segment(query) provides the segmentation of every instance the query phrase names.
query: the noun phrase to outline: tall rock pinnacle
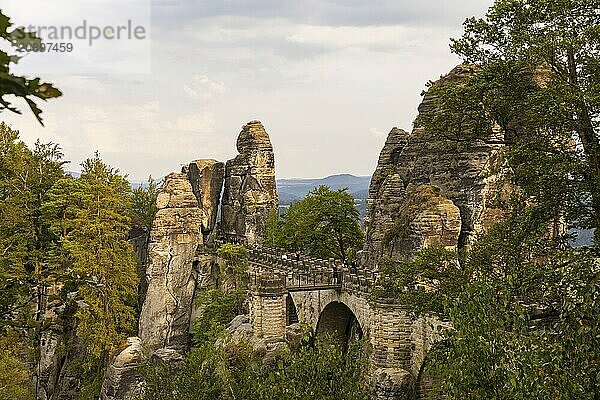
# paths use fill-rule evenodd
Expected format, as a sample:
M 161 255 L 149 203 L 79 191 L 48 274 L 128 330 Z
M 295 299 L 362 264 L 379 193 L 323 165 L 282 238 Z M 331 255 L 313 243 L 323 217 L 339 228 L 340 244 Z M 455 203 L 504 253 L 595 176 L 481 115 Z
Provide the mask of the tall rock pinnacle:
M 237 149 L 240 155 L 226 163 L 224 195 L 222 201 L 222 224 L 225 235 L 231 238 L 244 239 L 251 244 L 260 243 L 264 238 L 266 223 L 270 213 L 278 208 L 278 201 L 275 177 L 275 163 L 273 149 L 268 135 L 260 121 L 251 121 L 243 127 L 237 141 Z

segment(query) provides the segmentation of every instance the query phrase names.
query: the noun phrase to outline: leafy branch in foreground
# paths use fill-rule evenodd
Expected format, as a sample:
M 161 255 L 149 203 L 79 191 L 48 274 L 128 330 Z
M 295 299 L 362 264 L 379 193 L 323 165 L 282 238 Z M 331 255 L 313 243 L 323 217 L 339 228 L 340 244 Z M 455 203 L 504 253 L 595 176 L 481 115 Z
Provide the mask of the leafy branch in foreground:
M 49 99 L 60 97 L 62 92 L 49 83 L 42 82 L 40 78 L 29 79 L 23 76 L 14 75 L 11 71 L 11 67 L 17 64 L 22 57 L 15 54 L 10 54 L 0 49 L 0 111 L 4 110 L 8 110 L 15 113 L 22 114 L 19 110 L 12 105 L 6 97 L 12 95 L 24 99 L 38 121 L 43 125 L 41 116 L 42 111 L 33 99 L 36 98 L 45 101 Z M 13 25 L 8 17 L 0 10 L 0 39 L 8 44 L 12 47 L 20 47 L 30 45 L 38 45 L 42 42 L 33 32 L 27 32 L 22 28 L 12 28 Z

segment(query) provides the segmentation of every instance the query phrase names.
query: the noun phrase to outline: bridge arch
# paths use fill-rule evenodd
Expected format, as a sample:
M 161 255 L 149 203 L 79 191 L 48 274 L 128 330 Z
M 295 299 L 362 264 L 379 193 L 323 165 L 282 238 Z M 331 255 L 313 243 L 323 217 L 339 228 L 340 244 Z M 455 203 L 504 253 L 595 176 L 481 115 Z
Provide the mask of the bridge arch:
M 326 337 L 336 341 L 344 346 L 353 341 L 362 339 L 364 335 L 363 329 L 357 317 L 354 313 L 347 305 L 342 302 L 336 301 L 331 301 L 321 312 L 317 324 L 315 333 L 317 338 L 321 338 Z

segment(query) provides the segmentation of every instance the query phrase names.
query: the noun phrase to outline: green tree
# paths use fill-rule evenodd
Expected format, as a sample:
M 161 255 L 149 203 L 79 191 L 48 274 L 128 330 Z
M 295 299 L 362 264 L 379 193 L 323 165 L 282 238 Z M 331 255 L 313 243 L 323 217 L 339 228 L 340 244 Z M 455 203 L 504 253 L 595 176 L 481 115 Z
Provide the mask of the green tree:
M 126 179 L 116 170 L 108 166 L 97 155 L 83 163 L 81 176 L 77 179 L 69 178 L 59 181 L 53 188 L 45 207 L 45 212 L 54 223 L 53 230 L 60 238 L 61 247 L 59 255 L 67 265 L 70 273 L 65 290 L 76 291 L 77 295 L 72 301 L 76 304 L 74 317 L 77 321 L 76 334 L 85 344 L 82 375 L 85 383 L 80 394 L 81 398 L 97 397 L 103 373 L 110 356 L 116 352 L 128 335 L 135 331 L 135 311 L 138 279 L 136 271 L 137 264 L 133 250 L 127 239 L 131 224 L 130 213 L 130 186 Z
M 243 245 L 225 244 L 217 250 L 219 262 L 219 272 L 216 288 L 201 292 L 195 299 L 195 306 L 201 310 L 200 315 L 192 322 L 194 342 L 198 344 L 214 341 L 224 330 L 227 324 L 235 317 L 246 312 L 245 302 L 247 297 L 248 281 L 247 273 L 248 267 L 248 251 Z
M 548 236 L 548 221 L 542 206 L 530 206 L 516 211 L 507 221 L 497 224 L 467 252 L 461 254 L 433 248 L 418 253 L 412 260 L 401 262 L 389 261 L 382 271 L 381 287 L 373 296 L 396 299 L 413 310 L 415 316 L 432 315 L 450 321 L 452 328 L 441 331 L 442 338 L 428 355 L 430 372 L 440 378 L 440 390 L 452 399 L 521 399 L 525 398 L 548 399 L 598 399 L 600 388 L 598 377 L 600 367 L 600 256 L 590 248 L 567 249 L 563 238 Z
M 347 262 L 349 252 L 361 248 L 363 241 L 363 235 L 360 225 L 360 215 L 354 203 L 354 198 L 344 189 L 332 191 L 328 186 L 320 186 L 312 191 L 302 200 L 291 205 L 284 217 L 284 222 L 281 228 L 281 245 L 292 250 L 305 252 L 313 256 L 324 258 L 333 257 Z
M 224 361 L 223 354 L 217 351 L 209 344 L 203 344 L 187 355 L 184 363 L 180 366 L 174 366 L 167 362 L 157 361 L 146 363 L 141 369 L 145 382 L 145 389 L 142 398 L 149 400 L 194 400 L 198 399 L 215 400 L 224 399 L 223 393 L 227 390 L 220 373 Z
M 362 342 L 355 342 L 351 344 L 347 351 L 340 345 L 336 345 L 333 340 L 316 340 L 313 345 L 305 345 L 295 352 L 283 356 L 270 366 L 258 364 L 258 368 L 248 368 L 249 372 L 243 375 L 242 385 L 238 387 L 240 391 L 237 398 L 253 398 L 261 400 L 278 399 L 300 400 L 313 399 L 363 400 L 369 398 L 369 385 L 366 377 L 367 367 L 364 357 Z
M 600 22 L 598 15 L 600 0 L 496 0 L 484 18 L 472 18 L 465 20 L 463 37 L 452 41 L 452 50 L 475 67 L 473 76 L 466 78 L 459 86 L 453 83 L 433 85 L 428 92 L 440 112 L 423 113 L 417 123 L 426 127 L 428 132 L 455 141 L 472 141 L 476 139 L 507 144 L 506 158 L 514 172 L 514 181 L 525 191 L 565 216 L 572 227 L 595 228 L 600 227 L 600 146 L 598 132 L 600 120 Z
M 18 137 L 18 132 L 12 130 L 5 123 L 0 123 L 0 284 L 2 294 L 0 298 L 0 336 L 7 327 L 19 330 L 23 337 L 28 336 L 32 339 L 41 333 L 46 300 L 46 289 L 56 278 L 47 256 L 55 244 L 55 238 L 50 231 L 50 223 L 42 216 L 42 206 L 52 186 L 64 176 L 62 156 L 59 147 L 51 143 L 43 144 L 38 141 L 32 152 Z
M 20 340 L 18 335 L 10 334 L 0 338 L 0 399 L 23 400 L 31 400 L 34 396 L 32 382 L 30 378 L 27 364 L 22 360 L 28 358 Z
M 599 399 L 600 345 L 600 261 L 598 252 L 600 181 L 598 131 L 600 107 L 599 87 L 600 81 L 600 1 L 570 0 L 497 0 L 484 17 L 467 19 L 464 36 L 452 42 L 452 50 L 471 64 L 471 73 L 459 80 L 447 79 L 430 86 L 427 95 L 433 106 L 421 113 L 416 125 L 448 143 L 464 142 L 468 145 L 479 141 L 504 144 L 505 171 L 514 188 L 506 210 L 509 217 L 481 236 L 473 247 L 458 254 L 436 249 L 428 249 L 403 262 L 388 261 L 382 273 L 381 287 L 374 297 L 394 297 L 419 315 L 436 315 L 449 321 L 453 327 L 442 331 L 442 339 L 428 355 L 430 372 L 440 377 L 440 389 L 452 399 Z M 561 224 L 574 228 L 596 228 L 596 245 L 574 249 L 568 246 L 569 236 Z
M 13 106 L 5 97 L 11 95 L 24 99 L 39 122 L 42 124 L 41 111 L 33 99 L 36 98 L 45 101 L 52 98 L 60 97 L 63 94 L 51 84 L 42 82 L 40 78 L 29 79 L 25 77 L 16 75 L 11 72 L 11 68 L 18 63 L 21 58 L 18 54 L 10 54 L 0 49 L 0 111 L 7 110 L 20 114 L 21 112 Z M 18 52 L 23 52 L 23 46 L 41 46 L 41 41 L 34 33 L 28 32 L 21 28 L 12 28 L 13 25 L 8 17 L 0 11 L 0 39 L 12 47 L 16 47 Z
M 249 255 L 247 250 L 244 245 L 224 244 L 217 250 L 217 254 L 220 260 L 220 264 L 219 285 L 234 290 L 246 290 L 247 284 L 248 259 Z
M 280 217 L 279 211 L 274 209 L 270 213 L 266 223 L 265 232 L 265 240 L 263 244 L 267 247 L 274 248 L 281 247 L 282 239 L 282 230 L 284 221 Z
M 131 200 L 132 218 L 134 224 L 145 228 L 149 231 L 151 229 L 153 221 L 157 211 L 156 201 L 161 188 L 151 176 L 148 179 L 146 186 L 139 186 L 132 191 Z
M 208 341 L 187 356 L 183 365 L 177 368 L 160 362 L 147 364 L 143 369 L 147 385 L 143 398 L 151 400 L 214 399 L 252 399 L 261 400 L 282 399 L 295 400 L 316 399 L 363 400 L 368 398 L 368 386 L 365 379 L 366 366 L 362 358 L 361 342 L 355 342 L 347 352 L 340 347 L 324 342 L 307 343 L 296 352 L 282 355 L 268 364 L 244 345 L 235 345 L 231 344 L 220 347 Z

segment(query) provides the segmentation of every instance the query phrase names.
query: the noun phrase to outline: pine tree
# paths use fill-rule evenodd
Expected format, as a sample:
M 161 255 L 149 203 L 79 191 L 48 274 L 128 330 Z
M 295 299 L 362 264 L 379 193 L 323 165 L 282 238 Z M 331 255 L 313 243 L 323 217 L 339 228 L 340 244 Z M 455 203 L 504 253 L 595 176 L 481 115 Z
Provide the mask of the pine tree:
M 72 301 L 76 303 L 77 336 L 84 341 L 86 352 L 84 359 L 84 387 L 81 394 L 82 398 L 97 397 L 103 372 L 111 356 L 115 354 L 127 336 L 135 331 L 135 311 L 138 279 L 136 271 L 137 265 L 132 247 L 128 240 L 128 234 L 131 226 L 130 209 L 130 186 L 126 179 L 116 170 L 106 165 L 97 155 L 83 163 L 81 176 L 77 179 L 67 178 L 57 183 L 52 192 L 50 201 L 46 205 L 46 213 L 55 216 L 54 232 L 60 235 L 61 249 L 57 258 L 69 266 L 70 277 L 64 283 L 78 294 Z

